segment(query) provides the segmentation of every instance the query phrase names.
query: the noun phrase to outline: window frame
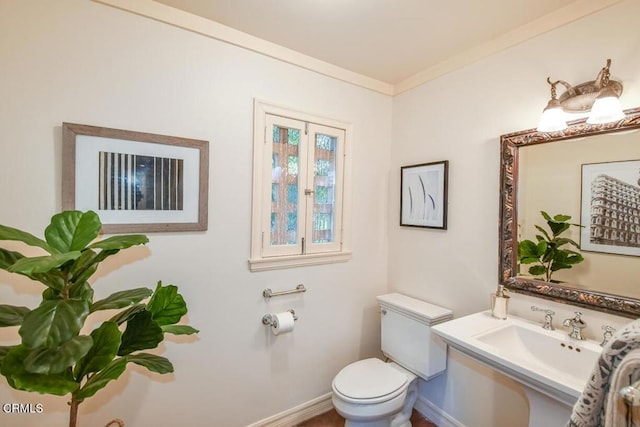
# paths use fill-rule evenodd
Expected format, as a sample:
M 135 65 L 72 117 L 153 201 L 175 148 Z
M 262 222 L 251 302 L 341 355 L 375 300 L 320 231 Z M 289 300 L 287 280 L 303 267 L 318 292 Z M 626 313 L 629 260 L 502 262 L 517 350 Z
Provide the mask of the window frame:
M 350 226 L 351 164 L 351 152 L 352 124 L 307 113 L 255 99 L 254 104 L 254 133 L 252 209 L 251 248 L 249 262 L 250 271 L 257 271 L 341 262 L 346 262 L 351 258 L 349 224 Z M 285 250 L 263 250 L 264 239 L 268 239 L 270 231 L 271 197 L 271 159 L 272 151 L 267 138 L 271 130 L 268 126 L 269 121 L 268 116 L 278 116 L 286 120 L 293 120 L 307 123 L 310 136 L 312 129 L 333 128 L 345 132 L 337 153 L 343 159 L 337 162 L 336 185 L 342 180 L 341 194 L 336 203 L 335 230 L 337 242 L 325 246 L 318 244 L 307 245 L 304 253 L 295 245 L 296 252 Z M 299 185 L 300 217 L 312 215 L 314 197 L 304 197 L 304 185 Z M 305 227 L 299 227 L 299 233 L 304 237 L 307 232 Z M 307 159 L 301 166 L 301 170 L 307 170 Z M 307 176 L 313 176 L 313 169 L 309 168 Z

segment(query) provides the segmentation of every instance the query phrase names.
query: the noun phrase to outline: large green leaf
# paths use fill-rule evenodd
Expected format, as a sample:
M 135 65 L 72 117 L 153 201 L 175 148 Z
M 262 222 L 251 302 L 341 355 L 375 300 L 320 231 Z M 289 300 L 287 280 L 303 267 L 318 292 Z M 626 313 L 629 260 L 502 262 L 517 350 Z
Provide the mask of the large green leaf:
M 30 310 L 29 308 L 21 306 L 14 306 L 1 304 L 0 307 L 0 327 L 13 326 L 17 326 L 22 324 L 24 317 Z
M 524 240 L 518 243 L 518 256 L 520 259 L 527 258 L 538 258 L 537 249 L 536 245 L 533 241 L 529 240 Z
M 77 259 L 82 253 L 78 251 L 62 253 L 47 256 L 31 257 L 24 257 L 17 261 L 7 269 L 7 271 L 29 275 L 36 273 L 46 273 L 53 269 L 57 268 L 69 261 Z
M 146 304 L 137 304 L 123 311 L 118 313 L 108 320 L 119 325 L 130 320 L 138 313 L 146 309 Z
M 69 272 L 71 275 L 70 282 L 77 283 L 86 282 L 96 271 L 100 263 L 110 256 L 118 252 L 118 250 L 103 250 L 98 253 L 90 249 L 82 251 L 82 255 L 74 262 Z
M 548 248 L 548 243 L 545 241 L 539 241 L 537 245 L 536 246 L 536 254 L 538 257 L 542 256 L 547 252 Z
M 153 318 L 160 326 L 177 323 L 187 312 L 187 307 L 183 297 L 178 293 L 178 289 L 175 285 L 162 286 L 160 281 L 147 306 L 147 310 L 153 314 Z
M 87 301 L 79 300 L 45 300 L 40 305 L 25 316 L 24 320 L 19 332 L 25 345 L 30 348 L 35 348 L 43 346 L 52 347 L 57 346 L 77 335 L 82 327 L 86 318 L 89 313 L 89 305 Z
M 61 274 L 61 272 L 57 270 L 52 270 L 46 273 L 36 273 L 32 274 L 18 273 L 26 276 L 33 280 L 40 282 L 51 288 L 61 290 L 64 286 L 65 281 Z M 22 254 L 4 249 L 0 247 L 0 269 L 7 270 L 19 260 L 25 258 Z
M 5 376 L 10 386 L 16 389 L 34 392 L 50 394 L 62 396 L 75 391 L 79 386 L 67 372 L 59 374 L 33 374 L 26 371 L 22 362 L 29 354 L 31 350 L 23 345 L 11 347 L 5 356 L 0 367 L 0 373 Z
M 74 376 L 79 381 L 85 376 L 90 373 L 99 371 L 107 366 L 114 359 L 117 354 L 120 344 L 121 333 L 116 323 L 112 322 L 104 322 L 100 327 L 91 332 L 91 336 L 93 340 L 93 345 L 87 354 L 79 361 L 74 370 Z
M 32 350 L 24 360 L 25 369 L 28 373 L 47 374 L 59 374 L 76 364 L 79 360 L 85 356 L 90 349 L 93 343 L 92 337 L 86 336 L 76 336 L 56 347 L 44 347 Z
M 541 265 L 537 265 L 529 268 L 529 270 L 528 270 L 531 275 L 537 276 L 545 274 L 546 270 L 547 269 L 543 266 Z
M 554 216 L 553 219 L 556 222 L 565 222 L 572 218 L 570 217 L 572 216 L 562 214 L 558 214 Z
M 554 236 L 557 236 L 561 234 L 565 231 L 570 228 L 571 225 L 567 223 L 561 222 L 563 223 L 557 222 L 549 221 L 547 222 Z
M 98 391 L 106 386 L 109 381 L 117 379 L 125 370 L 127 361 L 125 358 L 118 358 L 110 363 L 103 369 L 91 377 L 79 391 L 75 394 L 75 398 L 80 401 L 81 401 L 94 395 Z
M 50 247 L 45 241 L 29 233 L 10 227 L 4 225 L 0 225 L 0 240 L 4 240 L 19 241 L 31 246 L 39 247 L 50 253 L 56 253 L 55 249 Z
M 1 365 L 4 358 L 7 354 L 14 346 L 0 346 L 0 365 Z
M 200 331 L 188 325 L 163 325 L 161 327 L 164 333 L 170 333 L 176 335 L 188 335 L 195 334 Z
M 127 322 L 127 326 L 122 336 L 121 345 L 117 355 L 123 356 L 131 353 L 135 351 L 140 350 L 155 348 L 164 338 L 163 332 L 161 328 L 152 318 L 151 313 L 145 310 L 136 314 Z
M 579 249 L 580 248 L 578 243 L 571 239 L 567 238 L 556 238 L 555 241 L 557 245 L 558 246 L 562 246 L 566 244 L 570 244 Z
M 84 282 L 80 283 L 76 283 L 69 287 L 69 299 L 77 299 L 86 301 L 89 305 L 93 302 L 94 291 L 88 282 Z
M 117 292 L 104 299 L 98 301 L 91 305 L 90 311 L 93 312 L 100 310 L 114 309 L 118 309 L 135 305 L 152 294 L 152 290 L 145 288 L 138 288 L 134 289 Z
M 0 248 L 0 269 L 6 270 L 18 260 L 25 257 L 21 253 Z
M 87 247 L 98 235 L 101 229 L 102 225 L 98 216 L 95 212 L 91 211 L 84 212 L 78 211 L 65 211 L 53 216 L 50 224 L 45 230 L 45 237 L 48 244 L 60 253 L 79 251 Z
M 73 392 L 79 387 L 79 384 L 63 374 L 53 374 L 49 375 L 43 374 L 18 374 L 12 376 L 14 384 L 14 388 L 26 391 L 63 396 Z
M 538 225 L 533 226 L 542 233 L 546 239 L 548 241 L 552 240 L 551 236 L 549 235 L 547 231 Z M 538 240 L 540 240 L 539 237 Z
M 136 353 L 138 354 L 130 355 L 126 356 L 126 359 L 130 362 L 137 364 L 146 368 L 152 372 L 163 374 L 170 373 L 174 371 L 173 365 L 167 358 L 147 353 Z
M 112 236 L 106 239 L 96 242 L 89 246 L 91 249 L 114 250 L 119 250 L 126 249 L 133 246 L 144 244 L 148 243 L 148 238 L 144 235 L 120 235 L 116 236 Z

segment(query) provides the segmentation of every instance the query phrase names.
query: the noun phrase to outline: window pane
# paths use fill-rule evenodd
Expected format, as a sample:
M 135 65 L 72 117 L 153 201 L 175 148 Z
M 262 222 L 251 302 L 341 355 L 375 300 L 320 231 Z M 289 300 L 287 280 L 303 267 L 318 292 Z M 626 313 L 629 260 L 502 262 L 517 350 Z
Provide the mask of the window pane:
M 314 155 L 315 160 L 314 183 L 313 239 L 313 243 L 325 243 L 334 242 L 335 238 L 334 222 L 335 214 L 335 184 L 336 162 L 336 152 L 337 138 L 332 136 L 316 133 Z
M 272 190 L 270 243 L 272 246 L 279 245 L 296 245 L 298 238 L 298 199 L 299 177 L 299 156 L 298 147 L 300 136 L 300 130 L 283 127 L 273 126 L 272 133 L 273 138 L 272 149 Z

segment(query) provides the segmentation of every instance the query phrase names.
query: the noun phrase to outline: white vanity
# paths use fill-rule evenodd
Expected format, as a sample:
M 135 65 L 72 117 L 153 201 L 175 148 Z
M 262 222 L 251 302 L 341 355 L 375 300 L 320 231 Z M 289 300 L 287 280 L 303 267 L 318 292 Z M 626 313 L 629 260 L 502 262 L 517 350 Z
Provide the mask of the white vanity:
M 590 340 L 575 340 L 570 338 L 565 330 L 544 330 L 542 324 L 511 315 L 505 320 L 497 319 L 491 316 L 490 311 L 485 311 L 459 318 L 433 327 L 432 330 L 453 348 L 513 379 L 523 385 L 530 404 L 529 427 L 564 426 L 570 416 L 572 407 L 581 393 L 593 369 L 601 351 L 600 343 Z

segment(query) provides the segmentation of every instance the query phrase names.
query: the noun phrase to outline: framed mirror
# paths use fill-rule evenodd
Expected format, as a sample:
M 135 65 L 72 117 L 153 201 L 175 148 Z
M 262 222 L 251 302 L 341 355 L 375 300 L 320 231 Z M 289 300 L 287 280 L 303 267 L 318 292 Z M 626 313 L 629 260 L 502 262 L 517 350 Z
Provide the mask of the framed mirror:
M 601 125 L 588 125 L 585 118 L 569 122 L 568 128 L 560 132 L 543 133 L 530 129 L 501 136 L 499 246 L 499 263 L 500 283 L 512 291 L 633 318 L 640 316 L 640 205 L 640 108 L 625 110 L 625 120 Z M 573 224 L 563 231 L 562 237 L 574 241 L 579 248 L 565 241 L 568 247 L 584 259 L 567 268 L 558 270 L 549 278 L 535 270 L 530 274 L 530 265 L 518 261 L 518 242 L 528 240 L 537 243 L 545 239 L 543 229 L 548 227 L 548 218 Z M 555 237 L 550 229 L 547 235 Z

